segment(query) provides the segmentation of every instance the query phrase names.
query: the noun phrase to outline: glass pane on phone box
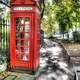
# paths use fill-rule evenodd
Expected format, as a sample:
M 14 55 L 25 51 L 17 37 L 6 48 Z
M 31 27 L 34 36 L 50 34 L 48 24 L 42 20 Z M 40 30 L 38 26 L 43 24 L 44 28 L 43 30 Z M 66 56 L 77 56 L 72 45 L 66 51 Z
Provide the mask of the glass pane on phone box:
M 21 40 L 21 45 L 24 45 L 24 40 Z
M 16 48 L 16 52 L 17 54 L 19 50 L 17 46 Z
M 21 47 L 21 52 L 24 52 L 24 47 Z
M 19 17 L 16 17 L 16 24 L 17 26 L 20 22 L 20 21 Z
M 29 46 L 29 41 L 28 40 L 25 42 L 26 46 Z
M 21 45 L 21 42 L 18 40 L 17 42 L 16 40 L 17 46 L 19 46 Z
M 17 39 L 16 42 L 16 46 L 17 46 L 19 41 Z
M 24 54 L 28 56 L 28 52 L 24 52 L 26 53 Z
M 22 32 L 24 31 L 24 26 L 20 26 L 19 31 Z
M 19 60 L 20 60 L 20 53 L 18 52 L 16 52 L 16 59 Z
M 27 17 L 26 18 L 25 24 L 29 24 L 30 23 L 30 19 L 31 18 Z
M 22 54 L 22 60 L 26 60 L 24 61 L 28 60 L 28 48 L 25 48 L 24 50 L 24 54 Z
M 29 37 L 29 33 L 25 33 L 25 38 L 28 39 Z
M 25 49 L 25 53 L 28 53 L 29 49 L 27 46 Z
M 20 38 L 20 34 L 18 33 L 16 33 L 16 38 Z
M 17 25 L 16 26 L 16 31 L 19 31 L 19 27 L 21 26 Z
M 24 38 L 24 33 L 20 33 L 20 37 L 21 39 Z
M 24 54 L 23 54 L 21 58 L 22 60 L 27 61 L 28 59 L 28 55 Z
M 21 18 L 20 20 L 21 24 L 24 24 L 24 18 Z
M 29 32 L 30 31 L 30 27 L 31 26 L 27 25 L 25 27 L 25 32 Z

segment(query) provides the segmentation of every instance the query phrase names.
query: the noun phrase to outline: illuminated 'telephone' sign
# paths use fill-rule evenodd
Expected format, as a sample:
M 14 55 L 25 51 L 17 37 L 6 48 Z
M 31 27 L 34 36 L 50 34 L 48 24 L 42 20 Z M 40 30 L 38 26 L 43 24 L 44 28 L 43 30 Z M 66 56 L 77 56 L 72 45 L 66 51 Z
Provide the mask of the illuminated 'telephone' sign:
M 14 10 L 32 10 L 34 8 L 30 7 L 14 7 L 13 11 Z

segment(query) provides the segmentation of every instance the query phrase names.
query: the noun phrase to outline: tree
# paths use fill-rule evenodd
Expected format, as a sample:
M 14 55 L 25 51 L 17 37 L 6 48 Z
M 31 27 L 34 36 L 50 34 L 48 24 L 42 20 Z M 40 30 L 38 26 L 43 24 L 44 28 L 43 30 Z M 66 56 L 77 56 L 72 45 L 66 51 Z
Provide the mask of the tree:
M 72 18 L 74 23 L 73 23 L 76 29 L 80 27 L 80 0 L 73 0 L 73 11 Z
M 6 5 L 4 6 L 10 7 L 9 2 L 11 1 L 9 0 L 0 0 L 0 3 Z
M 68 32 L 66 33 L 68 33 L 69 29 L 72 28 L 72 24 L 70 16 L 72 13 L 73 3 L 72 5 L 72 0 L 62 0 L 62 1 L 57 4 L 59 5 L 55 5 L 59 7 L 58 11 L 56 13 L 56 17 L 59 23 L 59 27 L 60 31 L 63 35 L 63 39 L 64 37 L 64 33 Z M 69 39 L 69 36 L 68 37 Z
M 57 23 L 56 20 L 55 14 L 54 13 L 53 8 L 49 1 L 46 1 L 45 5 L 45 9 L 44 14 L 42 21 L 42 28 L 44 31 L 48 36 L 52 35 L 53 31 L 54 33 L 57 28 L 55 24 Z
M 43 18 L 45 7 L 45 0 L 39 0 L 39 4 L 41 12 L 41 20 Z
M 46 18 L 42 19 L 42 27 L 46 33 L 47 31 L 48 35 L 49 33 L 52 34 L 54 33 L 54 30 L 58 30 L 54 28 L 56 28 L 55 24 L 56 22 L 59 28 L 59 30 L 63 35 L 64 37 L 64 33 L 67 32 L 68 34 L 69 29 L 73 28 L 75 25 L 75 27 L 79 27 L 80 25 L 80 0 L 51 0 L 52 4 L 51 6 L 49 2 L 51 2 L 49 0 L 45 2 L 45 6 L 44 17 L 46 16 Z
M 46 4 L 45 13 L 44 16 L 48 16 L 48 18 L 46 18 L 45 20 L 43 19 L 44 21 L 42 21 L 42 24 L 44 24 L 44 28 L 43 29 L 44 29 L 44 31 L 48 32 L 49 35 L 49 32 L 50 32 L 50 34 L 53 34 L 54 33 L 54 30 L 57 30 L 60 29 L 60 32 L 64 34 L 65 32 L 68 31 L 68 30 L 71 27 L 71 22 L 70 22 L 70 14 L 71 14 L 72 4 L 71 2 L 72 0 L 69 1 L 67 2 L 67 0 L 52 0 L 52 2 L 54 4 L 50 5 L 50 3 L 48 1 L 45 3 Z M 46 24 L 44 24 L 44 21 L 46 21 L 47 19 L 48 23 L 47 22 L 45 22 Z M 60 27 L 56 29 L 57 25 Z M 57 25 L 55 25 L 57 23 Z M 66 2 L 65 1 L 66 1 Z M 46 25 L 47 25 L 47 26 Z M 46 26 L 46 27 L 45 26 Z M 46 29 L 47 29 L 47 30 Z

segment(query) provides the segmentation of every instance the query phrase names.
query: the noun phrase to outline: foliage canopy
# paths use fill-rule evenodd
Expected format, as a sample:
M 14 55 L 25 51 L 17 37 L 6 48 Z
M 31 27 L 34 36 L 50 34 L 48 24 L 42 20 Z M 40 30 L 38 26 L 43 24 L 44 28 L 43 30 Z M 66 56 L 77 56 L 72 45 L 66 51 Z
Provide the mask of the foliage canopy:
M 43 19 L 42 20 L 42 28 L 45 32 L 45 34 L 46 32 L 48 36 L 52 35 L 53 33 L 58 31 L 62 33 L 63 35 L 64 33 L 69 31 L 69 29 L 74 28 L 76 29 L 80 27 L 80 0 L 52 0 L 51 2 L 48 0 L 49 1 L 45 1 L 45 6 L 46 6 Z

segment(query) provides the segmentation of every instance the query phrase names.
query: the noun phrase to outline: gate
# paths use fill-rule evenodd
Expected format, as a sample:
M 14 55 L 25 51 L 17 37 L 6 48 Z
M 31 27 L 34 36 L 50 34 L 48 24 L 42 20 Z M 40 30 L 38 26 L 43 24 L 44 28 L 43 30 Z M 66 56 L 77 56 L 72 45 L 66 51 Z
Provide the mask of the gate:
M 5 19 L 7 18 L 2 18 L 0 21 L 0 64 L 3 63 L 5 63 L 7 59 L 8 62 L 9 60 L 9 43 L 10 41 L 9 36 L 10 24 L 10 20 Z

